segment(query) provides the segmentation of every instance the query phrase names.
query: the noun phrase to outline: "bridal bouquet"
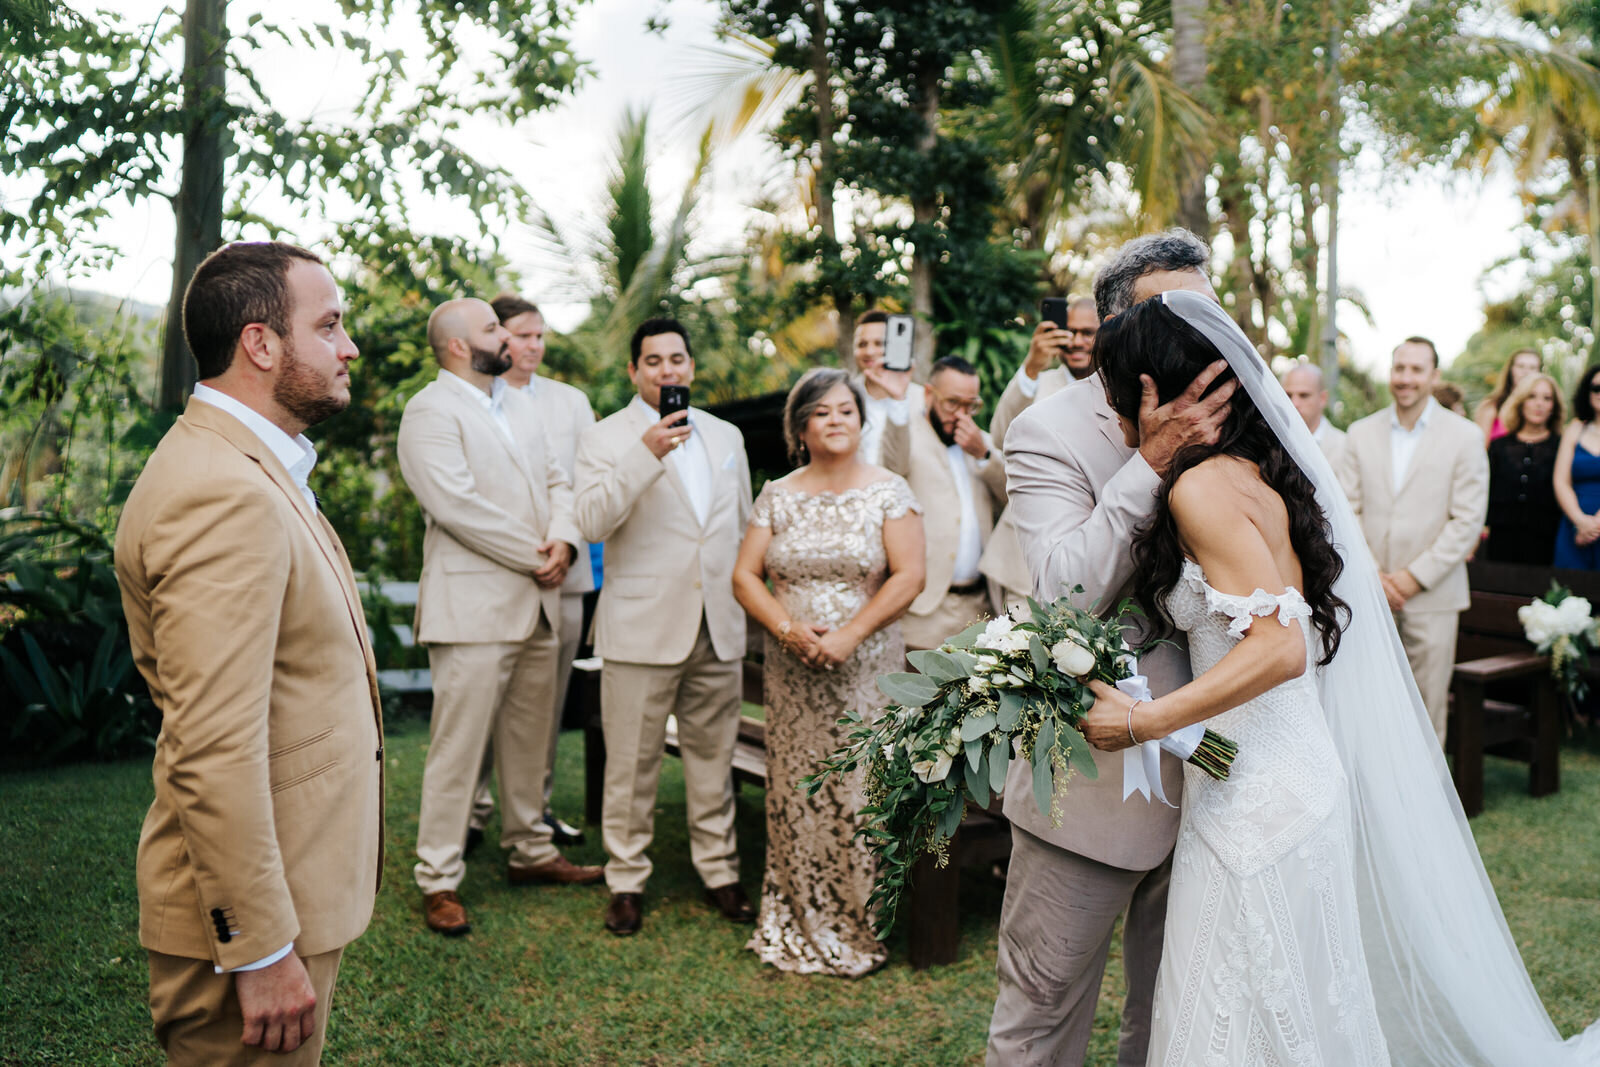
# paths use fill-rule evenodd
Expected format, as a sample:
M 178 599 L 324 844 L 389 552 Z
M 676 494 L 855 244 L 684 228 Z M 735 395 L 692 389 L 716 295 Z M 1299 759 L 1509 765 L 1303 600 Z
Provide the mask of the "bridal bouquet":
M 1550 590 L 1540 599 L 1518 609 L 1518 618 L 1529 641 L 1535 645 L 1538 653 L 1550 655 L 1552 677 L 1572 701 L 1582 701 L 1588 688 L 1583 672 L 1588 668 L 1589 653 L 1600 646 L 1600 629 L 1593 618 L 1590 602 L 1586 598 L 1574 595 L 1571 590 L 1553 581 Z
M 827 778 L 866 767 L 865 800 L 859 832 L 878 860 L 878 874 L 870 900 L 880 937 L 887 936 L 913 864 L 924 854 L 934 854 L 941 867 L 948 861 L 948 843 L 961 822 L 968 801 L 985 808 L 1002 791 L 1013 757 L 1029 762 L 1035 801 L 1059 826 L 1061 815 L 1056 789 L 1074 770 L 1092 778 L 1098 775 L 1091 749 L 1076 727 L 1096 700 L 1087 683 L 1096 679 L 1148 700 L 1142 679 L 1132 674 L 1132 658 L 1116 619 L 1129 609 L 1125 602 L 1109 620 L 1075 607 L 1064 597 L 1045 607 L 1030 599 L 1026 609 L 973 625 L 935 650 L 914 651 L 907 657 L 920 672 L 880 676 L 878 686 L 892 703 L 872 722 L 852 710 L 847 743 L 800 785 L 814 795 Z M 1214 778 L 1225 779 L 1238 747 L 1199 724 L 1160 742 L 1160 747 L 1202 768 Z M 1136 778 L 1159 760 L 1152 742 L 1147 763 L 1129 761 Z M 1161 795 L 1158 773 L 1153 788 Z

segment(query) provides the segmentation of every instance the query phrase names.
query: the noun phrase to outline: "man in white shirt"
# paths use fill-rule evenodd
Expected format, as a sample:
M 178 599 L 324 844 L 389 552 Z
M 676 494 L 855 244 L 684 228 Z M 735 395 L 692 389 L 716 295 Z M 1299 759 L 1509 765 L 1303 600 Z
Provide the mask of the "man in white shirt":
M 926 541 L 926 579 L 924 588 L 900 622 L 908 650 L 933 648 L 994 608 L 979 565 L 982 553 L 1006 500 L 1005 464 L 986 433 L 972 419 L 980 404 L 980 384 L 975 368 L 960 357 L 948 356 L 936 361 L 925 390 L 922 417 L 890 416 L 883 437 L 883 465 L 904 477 L 923 506 Z
M 437 378 L 408 401 L 398 430 L 397 453 L 403 477 L 420 504 L 426 523 L 415 625 L 416 640 L 427 646 L 434 693 L 428 752 L 424 768 L 414 876 L 423 894 L 428 927 L 450 937 L 469 932 L 468 916 L 457 892 L 465 874 L 464 845 L 480 770 L 492 737 L 502 810 L 501 845 L 510 852 L 506 877 L 511 884 L 584 884 L 600 880 L 600 868 L 573 865 L 557 850 L 543 815 L 543 791 L 549 759 L 560 615 L 560 589 L 581 539 L 573 519 L 571 484 L 536 427 L 531 400 L 495 376 L 508 369 L 507 334 L 490 306 L 479 299 L 443 303 L 430 317 L 427 337 L 441 368 Z
M 1428 339 L 1412 336 L 1393 350 L 1389 385 L 1394 404 L 1351 425 L 1336 468 L 1372 552 L 1416 682 L 1441 744 L 1446 734 L 1449 687 L 1454 661 L 1459 613 L 1471 605 L 1465 562 L 1477 545 L 1487 510 L 1488 467 L 1480 431 L 1472 422 L 1443 408 L 1431 396 L 1438 372 L 1437 350 Z
M 853 353 L 860 383 L 866 396 L 862 431 L 858 454 L 864 461 L 876 465 L 883 464 L 883 439 L 886 426 L 892 421 L 904 422 L 908 411 L 922 400 L 922 387 L 912 382 L 911 370 L 893 371 L 884 367 L 884 354 L 888 315 L 884 310 L 872 309 L 857 318 L 853 339 Z
M 1299 362 L 1283 375 L 1281 381 L 1286 393 L 1331 464 L 1337 464 L 1344 447 L 1345 435 L 1326 419 L 1325 412 L 1329 399 L 1321 368 L 1311 362 Z

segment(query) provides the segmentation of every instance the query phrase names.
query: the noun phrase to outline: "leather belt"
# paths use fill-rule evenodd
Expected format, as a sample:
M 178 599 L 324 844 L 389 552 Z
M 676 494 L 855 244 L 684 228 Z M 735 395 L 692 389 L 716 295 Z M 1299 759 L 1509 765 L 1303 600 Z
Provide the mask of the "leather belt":
M 953 584 L 949 587 L 948 592 L 957 595 L 972 595 L 987 592 L 986 583 L 981 579 L 972 582 L 960 585 Z

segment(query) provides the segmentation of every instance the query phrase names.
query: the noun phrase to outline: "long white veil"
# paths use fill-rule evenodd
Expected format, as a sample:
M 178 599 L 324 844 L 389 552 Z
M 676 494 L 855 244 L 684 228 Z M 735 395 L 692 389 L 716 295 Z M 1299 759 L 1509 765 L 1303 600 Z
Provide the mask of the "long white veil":
M 1600 1064 L 1600 1021 L 1563 1043 L 1533 987 L 1485 870 L 1412 675 L 1356 517 L 1329 463 L 1273 375 L 1243 333 L 1216 302 L 1196 293 L 1175 290 L 1161 296 L 1165 304 L 1214 343 L 1290 455 L 1312 482 L 1345 565 L 1334 590 L 1352 609 L 1336 658 L 1320 672 L 1318 689 L 1347 776 L 1354 826 L 1354 862 L 1362 938 L 1383 1031 L 1394 1063 L 1406 1067 L 1573 1067 Z

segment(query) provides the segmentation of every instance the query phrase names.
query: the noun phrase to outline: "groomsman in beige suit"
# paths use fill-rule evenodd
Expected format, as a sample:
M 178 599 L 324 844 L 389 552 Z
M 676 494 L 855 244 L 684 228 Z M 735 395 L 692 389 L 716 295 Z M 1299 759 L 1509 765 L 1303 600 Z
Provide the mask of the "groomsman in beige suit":
M 978 563 L 1006 499 L 1004 464 L 987 435 L 972 419 L 981 403 L 979 379 L 973 366 L 960 357 L 948 356 L 935 361 L 924 393 L 924 410 L 913 416 L 891 414 L 884 432 L 882 466 L 904 477 L 923 506 L 926 543 L 926 582 L 900 623 L 907 650 L 933 648 L 994 609 Z
M 1321 368 L 1310 362 L 1296 363 L 1281 379 L 1285 391 L 1330 463 L 1337 469 L 1347 436 L 1324 417 L 1329 398 Z
M 152 455 L 127 500 L 116 535 L 115 563 L 135 661 L 163 715 L 153 764 L 154 792 L 136 854 L 141 940 L 149 954 L 151 1011 L 156 1036 L 173 1064 L 318 1063 L 342 951 L 368 925 L 381 872 L 383 743 L 375 667 L 350 563 L 306 482 L 317 455 L 303 431 L 349 405 L 349 368 L 358 351 L 344 331 L 339 289 L 315 254 L 281 243 L 238 243 L 218 249 L 199 266 L 184 295 L 183 328 L 201 378 L 186 409 Z
M 1014 830 L 999 937 L 997 997 L 986 1057 L 990 1067 L 1082 1065 L 1113 929 L 1124 910 L 1123 966 L 1128 984 L 1117 1063 L 1123 1067 L 1145 1064 L 1156 975 L 1160 960 L 1171 855 L 1178 827 L 1178 811 L 1135 793 L 1123 800 L 1123 755 L 1094 752 L 1099 778 L 1076 777 L 1058 799 L 1063 815 L 1059 827 L 1035 804 L 1025 761 L 1015 761 L 1004 792 L 1004 811 Z M 1115 605 L 1127 592 L 1133 569 L 1130 548 L 1134 531 L 1153 514 L 1162 473 L 1183 445 L 1215 439 L 1234 386 L 1226 383 L 1204 400 L 1197 399 L 1224 365 L 1219 363 L 1169 404 L 1157 407 L 1153 388 L 1145 395 L 1138 449 L 1128 448 L 1097 378 L 1073 383 L 1020 415 L 1007 431 L 1006 462 L 1013 515 L 1037 597 L 1051 601 L 1082 585 L 1078 604 Z M 1181 288 L 1212 294 L 1205 272 L 1210 250 L 1191 233 L 1175 230 L 1130 241 L 1103 270 L 1095 281 L 1096 304 L 1105 318 L 1163 291 Z M 1187 651 L 1165 643 L 1149 651 L 1139 665 L 1159 696 L 1190 680 Z M 1176 802 L 1182 790 L 1182 768 L 1172 756 L 1160 757 L 1165 795 Z
M 990 421 L 990 436 L 1003 452 L 1006 433 L 1013 420 L 1033 404 L 1047 399 L 1074 381 L 1093 375 L 1092 350 L 1100 322 L 1091 296 L 1069 299 L 1065 329 L 1046 319 L 1036 326 L 1025 361 L 1003 392 Z M 980 561 L 980 570 L 990 583 L 990 595 L 998 610 L 1009 610 L 1023 604 L 1033 587 L 1008 505 L 997 522 Z
M 1418 687 L 1442 746 L 1446 736 L 1449 685 L 1454 663 L 1459 613 L 1471 605 L 1466 562 L 1476 547 L 1486 517 L 1489 474 L 1482 433 L 1471 421 L 1440 406 L 1431 394 L 1438 372 L 1438 352 L 1428 339 L 1413 336 L 1394 349 L 1389 379 L 1394 404 L 1351 425 L 1336 471 L 1364 530 Z
M 484 753 L 492 740 L 502 809 L 501 846 L 511 851 L 507 873 L 510 884 L 583 884 L 599 881 L 600 868 L 575 866 L 558 852 L 542 815 L 554 703 L 561 587 L 580 537 L 573 522 L 571 483 L 550 454 L 529 399 L 496 377 L 508 368 L 507 333 L 487 302 L 469 299 L 446 302 L 430 315 L 427 338 L 440 366 L 439 376 L 408 401 L 399 427 L 397 451 L 402 474 L 425 514 L 424 558 L 415 619 L 416 639 L 427 646 L 435 697 L 423 777 L 415 878 L 424 895 L 426 924 L 447 937 L 468 933 L 471 925 L 457 891 L 465 874 L 464 845 Z
M 672 318 L 642 322 L 631 339 L 628 373 L 638 393 L 630 404 L 582 433 L 576 463 L 576 519 L 584 538 L 606 544 L 606 575 L 596 614 L 595 646 L 603 661 L 601 695 L 606 758 L 601 832 L 609 859 L 604 872 L 611 897 L 603 920 L 607 929 L 620 937 L 636 933 L 642 926 L 643 892 L 653 866 L 648 856 L 667 718 L 675 715 L 684 772 L 691 858 L 713 907 L 731 921 L 754 922 L 754 910 L 739 883 L 731 766 L 739 719 L 747 621 L 732 592 L 732 568 L 752 505 L 750 475 L 742 437 L 736 428 L 700 409 L 659 415 L 662 387 L 693 382 L 694 362 L 687 332 Z

